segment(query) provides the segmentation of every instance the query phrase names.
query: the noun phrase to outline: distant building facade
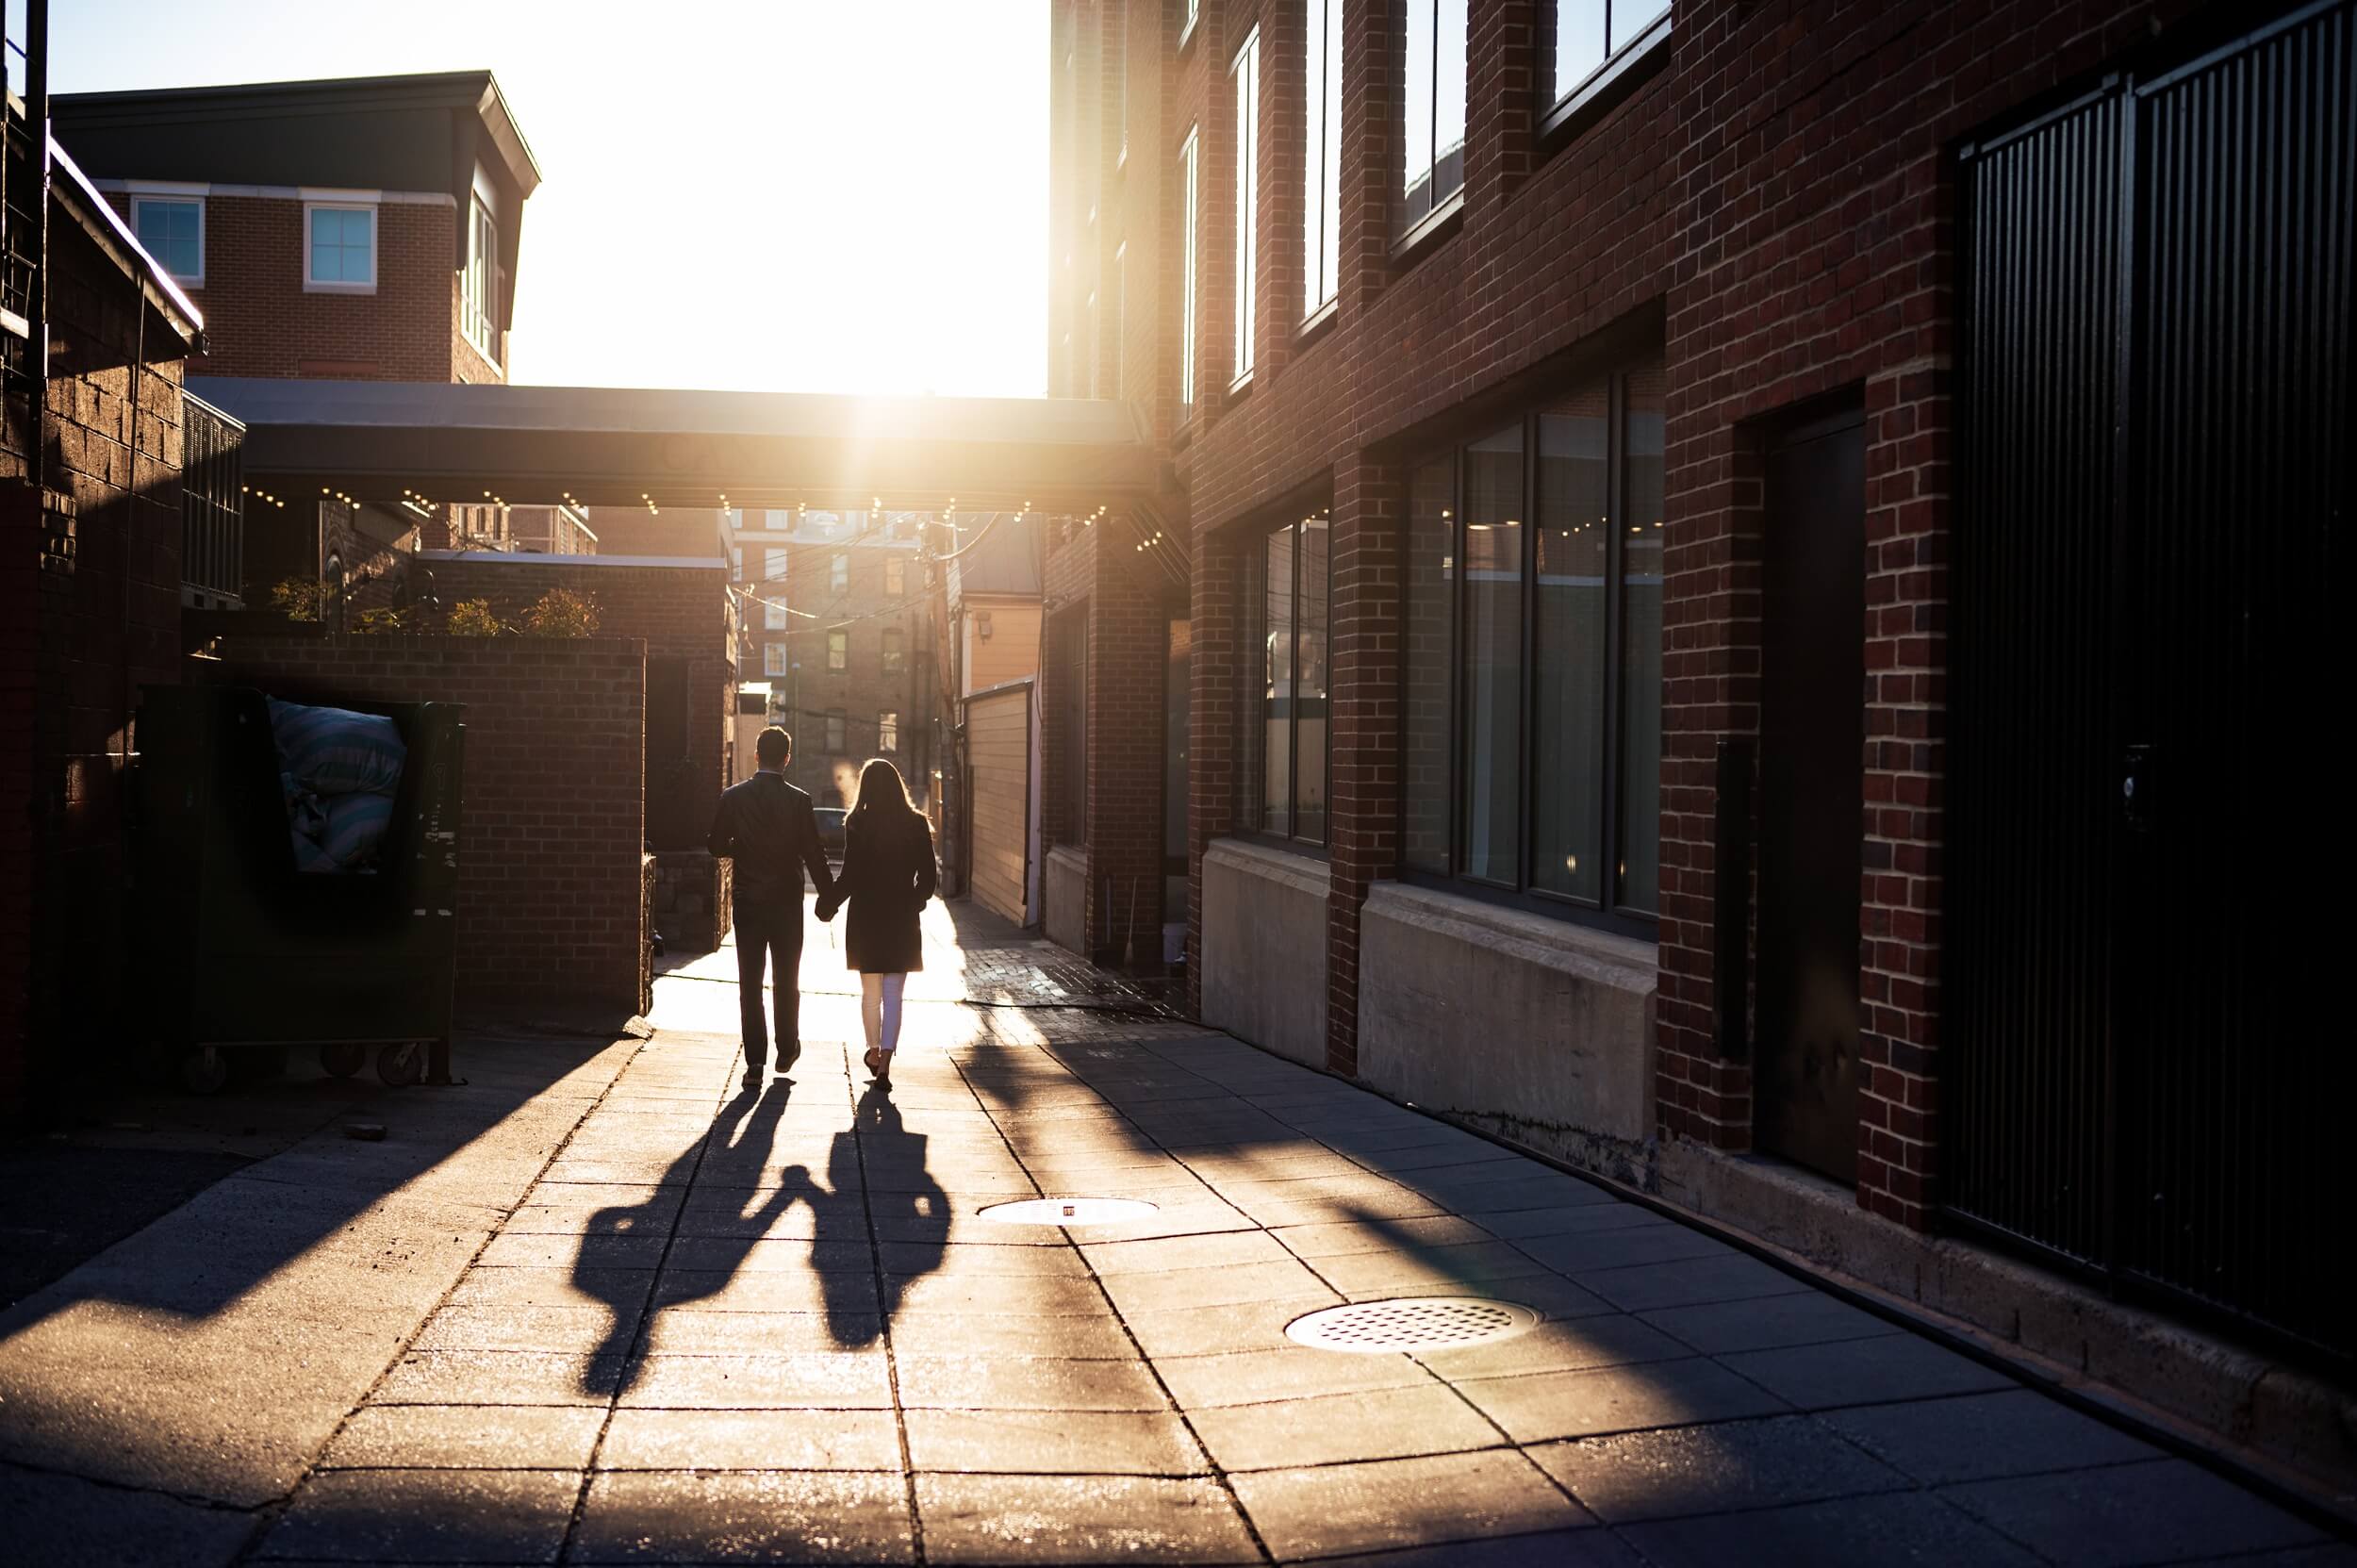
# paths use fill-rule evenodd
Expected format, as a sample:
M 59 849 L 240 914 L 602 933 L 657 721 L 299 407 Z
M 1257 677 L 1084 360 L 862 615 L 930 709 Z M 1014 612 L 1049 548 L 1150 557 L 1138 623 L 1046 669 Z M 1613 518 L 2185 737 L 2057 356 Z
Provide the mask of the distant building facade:
M 920 801 L 932 798 L 938 701 L 930 599 L 926 595 L 919 536 L 930 515 L 870 510 L 834 512 L 778 509 L 731 512 L 731 571 L 739 591 L 744 644 L 739 663 L 745 679 L 768 683 L 771 713 L 796 738 L 789 777 L 823 803 L 849 804 L 860 765 L 873 756 L 892 760 Z

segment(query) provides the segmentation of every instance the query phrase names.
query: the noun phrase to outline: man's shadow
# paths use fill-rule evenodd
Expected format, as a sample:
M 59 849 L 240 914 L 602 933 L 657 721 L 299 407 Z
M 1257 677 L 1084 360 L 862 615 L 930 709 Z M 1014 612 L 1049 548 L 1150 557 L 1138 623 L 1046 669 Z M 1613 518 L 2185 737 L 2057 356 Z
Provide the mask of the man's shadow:
M 631 1261 L 661 1249 L 649 1242 L 631 1246 L 623 1238 L 663 1238 L 668 1230 L 667 1190 L 688 1182 L 705 1165 L 750 1164 L 744 1185 L 755 1184 L 791 1097 L 791 1083 L 777 1078 L 763 1094 L 741 1091 L 723 1112 L 738 1118 L 724 1144 L 708 1151 L 710 1134 L 696 1139 L 671 1162 L 654 1197 L 645 1203 L 606 1207 L 593 1215 L 577 1250 L 572 1283 L 578 1293 L 603 1301 L 610 1316 L 607 1332 L 583 1370 L 584 1390 L 603 1395 L 629 1389 L 640 1370 L 628 1359 L 643 1319 L 649 1329 L 657 1312 L 724 1290 L 756 1242 L 798 1197 L 813 1190 L 801 1166 L 793 1166 L 754 1213 L 732 1220 L 726 1237 L 699 1237 L 698 1260 L 714 1259 L 709 1268 L 694 1271 L 705 1281 L 683 1295 L 675 1273 L 661 1304 L 650 1299 L 656 1279 L 651 1264 Z

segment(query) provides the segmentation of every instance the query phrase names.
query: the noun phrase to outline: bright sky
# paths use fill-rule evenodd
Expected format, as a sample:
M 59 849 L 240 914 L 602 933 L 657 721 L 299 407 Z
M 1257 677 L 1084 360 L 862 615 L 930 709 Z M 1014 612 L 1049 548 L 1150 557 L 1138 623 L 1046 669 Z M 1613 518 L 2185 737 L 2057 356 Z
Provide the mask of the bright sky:
M 526 208 L 509 376 L 519 383 L 1031 396 L 1045 391 L 1047 0 L 411 0 L 320 5 L 318 0 L 53 0 L 52 85 L 59 92 L 486 68 L 493 70 L 545 176 Z

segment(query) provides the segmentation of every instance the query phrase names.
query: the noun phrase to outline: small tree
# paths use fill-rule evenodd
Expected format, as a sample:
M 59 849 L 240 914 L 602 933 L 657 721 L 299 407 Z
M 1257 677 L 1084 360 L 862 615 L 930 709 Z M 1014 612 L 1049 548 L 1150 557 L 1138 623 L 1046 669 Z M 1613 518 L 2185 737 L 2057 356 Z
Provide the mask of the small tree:
M 493 612 L 487 599 L 478 598 L 457 602 L 449 611 L 446 630 L 453 635 L 476 636 L 496 636 L 505 630 Z
M 597 608 L 592 600 L 565 588 L 552 588 L 544 594 L 525 614 L 520 629 L 527 635 L 552 637 L 586 637 L 595 635 L 599 622 Z
M 288 577 L 274 585 L 270 591 L 270 602 L 272 609 L 296 621 L 316 622 L 322 619 L 326 591 L 324 585 L 315 579 Z

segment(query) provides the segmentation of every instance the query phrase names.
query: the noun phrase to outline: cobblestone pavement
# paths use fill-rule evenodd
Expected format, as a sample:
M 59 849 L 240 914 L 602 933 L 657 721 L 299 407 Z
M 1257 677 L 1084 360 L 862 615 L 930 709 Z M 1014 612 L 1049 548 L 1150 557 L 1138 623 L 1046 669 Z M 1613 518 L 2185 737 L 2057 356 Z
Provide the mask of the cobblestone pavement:
M 408 1349 L 344 1426 L 256 1551 L 262 1559 L 656 1561 L 995 1562 L 1897 1563 L 2165 1562 L 2283 1551 L 2279 1562 L 2327 1560 L 2316 1529 L 2229 1483 L 1602 1189 L 1212 1032 L 1085 1011 L 974 1009 L 950 1002 L 967 970 L 937 943 L 889 1096 L 873 1090 L 842 1038 L 856 1032 L 849 988 L 821 939 L 809 952 L 804 1053 L 789 1078 L 740 1094 L 733 1040 L 677 1029 L 716 1005 L 690 974 L 666 979 L 662 1034 L 633 1057 Z M 1310 1348 L 1285 1328 L 1316 1310 L 1399 1297 L 1500 1299 L 1536 1322 L 1497 1341 L 1407 1352 Z M 1035 1196 L 1121 1197 L 1152 1206 L 1139 1217 L 1073 1229 L 997 1223 L 986 1210 Z

